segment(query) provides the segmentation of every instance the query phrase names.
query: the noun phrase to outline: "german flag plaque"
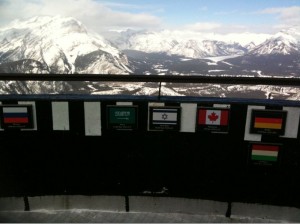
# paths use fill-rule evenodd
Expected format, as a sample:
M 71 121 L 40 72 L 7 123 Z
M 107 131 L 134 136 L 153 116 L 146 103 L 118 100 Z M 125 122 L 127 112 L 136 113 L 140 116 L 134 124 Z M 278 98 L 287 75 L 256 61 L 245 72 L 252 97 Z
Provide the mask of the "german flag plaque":
M 250 133 L 258 134 L 279 135 L 284 135 L 285 131 L 287 112 L 288 111 L 274 110 L 252 110 L 251 122 L 250 129 Z

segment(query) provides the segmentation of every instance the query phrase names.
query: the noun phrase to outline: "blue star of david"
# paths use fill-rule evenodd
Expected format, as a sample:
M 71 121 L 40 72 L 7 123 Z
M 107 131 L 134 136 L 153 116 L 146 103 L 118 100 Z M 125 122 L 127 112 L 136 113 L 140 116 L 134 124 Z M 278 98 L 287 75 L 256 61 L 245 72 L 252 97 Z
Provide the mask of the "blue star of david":
M 163 115 L 162 113 L 162 119 L 164 120 L 168 119 L 168 115 L 164 113 Z

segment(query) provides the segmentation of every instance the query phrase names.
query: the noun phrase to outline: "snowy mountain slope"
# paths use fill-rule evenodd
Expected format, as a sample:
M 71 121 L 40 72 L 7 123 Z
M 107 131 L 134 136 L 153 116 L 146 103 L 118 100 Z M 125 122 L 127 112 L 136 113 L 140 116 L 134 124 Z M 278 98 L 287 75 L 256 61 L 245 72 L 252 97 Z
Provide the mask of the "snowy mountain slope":
M 102 58 L 98 62 L 94 61 L 91 65 L 86 65 L 85 71 L 89 71 L 93 73 L 104 73 L 127 74 L 131 71 L 127 66 L 128 62 L 126 56 L 113 46 L 100 35 L 89 33 L 85 27 L 80 22 L 73 18 L 66 18 L 58 16 L 52 17 L 47 16 L 35 17 L 25 21 L 16 21 L 8 26 L 0 29 L 0 64 L 30 59 L 40 62 L 47 69 L 49 73 L 76 73 L 83 69 L 77 69 L 76 64 L 80 58 L 95 51 Z M 90 66 L 93 68 L 88 68 Z
M 151 74 L 168 75 L 212 75 L 229 76 L 243 76 L 260 77 L 265 76 L 272 77 L 270 76 L 293 77 L 300 77 L 300 56 L 292 55 L 264 55 L 256 56 L 252 55 L 238 56 L 238 55 L 214 57 L 208 57 L 201 59 L 197 59 L 181 57 L 177 55 L 168 55 L 165 53 L 147 53 L 139 51 L 129 50 L 124 50 L 124 52 L 127 56 L 131 67 L 134 73 L 147 75 Z
M 234 76 L 271 76 L 300 77 L 300 55 L 299 51 L 300 29 L 296 27 L 280 32 L 257 46 L 255 41 L 246 45 L 212 39 L 196 38 L 192 36 L 183 39 L 179 32 L 177 36 L 167 31 L 155 32 L 137 31 L 127 31 L 118 36 L 112 37 L 108 41 L 98 34 L 90 33 L 77 19 L 57 17 L 35 17 L 26 21 L 17 21 L 4 28 L 0 29 L 0 73 L 77 73 L 126 74 L 133 73 L 137 74 L 178 75 L 197 75 Z M 21 93 L 25 94 L 42 93 L 77 93 L 100 94 L 128 94 L 132 95 L 157 94 L 158 90 L 156 84 L 152 86 L 148 83 L 134 84 L 120 83 L 74 82 L 0 82 L 0 93 Z M 272 91 L 279 98 L 297 98 L 295 89 L 280 90 L 261 87 L 224 86 L 207 84 L 201 86 L 168 84 L 163 87 L 162 92 L 167 95 L 189 95 L 227 97 L 252 97 L 264 98 Z M 114 46 L 120 47 L 121 51 Z
M 252 50 L 256 47 L 256 44 L 253 42 L 251 42 L 247 44 L 243 47 L 246 48 L 248 52 Z
M 148 53 L 165 53 L 171 55 L 178 55 L 183 57 L 194 58 L 199 58 L 217 56 L 223 56 L 235 54 L 244 54 L 248 50 L 237 43 L 226 43 L 222 41 L 200 39 L 191 37 L 190 39 L 186 39 L 178 37 L 168 31 L 154 32 L 146 32 L 148 31 L 140 32 L 134 32 L 131 30 L 130 30 L 120 33 L 119 38 L 115 38 L 111 41 L 121 49 L 126 50 L 131 50 L 142 51 Z
M 267 76 L 272 77 L 270 76 L 293 77 L 300 77 L 300 53 L 296 54 L 290 54 L 286 55 L 282 54 L 278 54 L 256 55 L 251 55 L 251 54 L 225 60 L 224 62 L 238 66 L 241 70 L 246 71 L 253 71 L 258 74 L 255 76 Z
M 196 40 L 187 40 L 189 41 L 184 41 L 180 43 L 170 50 L 170 54 L 180 55 L 185 57 L 194 58 L 214 57 L 221 56 L 234 55 L 238 54 L 241 55 L 245 53 L 246 51 L 247 50 L 238 44 L 228 44 L 224 42 L 211 40 L 198 41 Z
M 182 37 L 184 35 L 179 32 L 172 32 L 166 30 L 155 32 L 140 31 L 136 32 L 129 30 L 119 33 L 119 37 L 111 38 L 115 45 L 124 50 L 132 50 L 141 51 L 147 53 L 165 53 L 169 55 L 178 55 L 184 57 L 198 59 L 221 56 L 240 55 L 254 55 L 258 56 L 263 55 L 271 55 L 278 54 L 282 55 L 295 54 L 299 54 L 300 48 L 300 26 L 296 26 L 289 29 L 284 30 L 274 35 L 257 45 L 254 39 L 247 44 L 243 45 L 236 42 L 228 42 L 217 40 L 219 37 L 215 39 L 205 39 L 205 35 L 201 38 L 198 36 L 191 36 L 187 39 Z
M 252 49 L 249 52 L 242 56 L 225 60 L 225 62 L 236 65 L 240 67 L 244 70 L 253 71 L 258 71 L 259 75 L 270 76 L 295 77 L 300 77 L 300 26 L 296 26 L 289 29 L 283 30 Z
M 25 60 L 20 60 L 12 62 L 8 62 L 3 64 L 0 64 L 0 73 L 19 73 L 21 70 L 22 72 L 23 73 L 34 73 L 45 74 L 49 73 L 48 70 L 47 66 L 45 66 L 40 62 L 35 60 L 29 59 L 23 59 Z
M 141 51 L 148 53 L 161 52 L 168 52 L 178 44 L 178 41 L 169 36 L 167 36 L 163 33 L 155 32 L 138 32 L 136 33 L 129 30 L 125 32 L 122 32 L 120 38 L 115 42 L 118 47 L 122 49 L 127 49 Z
M 279 54 L 284 55 L 295 54 L 299 54 L 300 52 L 300 26 L 296 27 L 294 27 L 289 29 L 283 30 L 280 32 L 276 34 L 250 51 L 249 54 L 254 55 L 270 55 Z
M 66 82 L 58 81 L 45 81 L 41 82 L 35 81 L 0 81 L 0 94 L 61 94 L 74 92 L 74 86 L 72 86 L 72 84 Z M 76 93 L 80 92 L 77 89 Z

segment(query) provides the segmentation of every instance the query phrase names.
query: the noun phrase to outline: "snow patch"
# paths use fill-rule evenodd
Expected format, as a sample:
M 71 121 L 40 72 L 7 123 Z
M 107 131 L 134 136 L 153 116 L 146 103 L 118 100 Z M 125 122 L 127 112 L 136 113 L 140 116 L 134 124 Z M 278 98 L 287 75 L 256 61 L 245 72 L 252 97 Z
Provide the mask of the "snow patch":
M 216 63 L 222 61 L 227 60 L 225 59 L 235 58 L 240 56 L 242 55 L 229 55 L 227 56 L 210 57 L 206 57 L 202 59 L 207 59 L 212 61 Z
M 184 61 L 183 62 L 185 61 L 189 61 L 194 59 L 188 58 L 180 58 L 180 61 Z
M 226 70 L 208 70 L 209 73 L 214 72 L 222 72 Z

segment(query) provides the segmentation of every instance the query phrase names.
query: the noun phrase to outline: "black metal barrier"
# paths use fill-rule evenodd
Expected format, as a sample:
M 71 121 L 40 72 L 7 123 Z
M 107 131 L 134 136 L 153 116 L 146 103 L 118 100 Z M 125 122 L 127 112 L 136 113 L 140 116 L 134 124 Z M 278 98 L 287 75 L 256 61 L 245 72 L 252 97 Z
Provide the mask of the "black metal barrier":
M 261 142 L 281 144 L 280 164 L 273 166 L 254 166 L 249 163 L 249 141 L 244 141 L 245 126 L 248 102 L 230 102 L 230 125 L 228 133 L 216 133 L 204 132 L 186 133 L 174 131 L 151 131 L 147 130 L 149 98 L 145 100 L 127 99 L 139 108 L 138 122 L 139 126 L 137 130 L 128 131 L 124 130 L 116 131 L 106 129 L 106 107 L 117 102 L 113 99 L 99 99 L 101 106 L 102 136 L 85 136 L 84 103 L 88 98 L 81 98 L 68 100 L 70 129 L 66 131 L 53 130 L 51 100 L 35 99 L 37 130 L 1 130 L 0 135 L 1 146 L 0 155 L 0 196 L 22 196 L 76 194 L 93 195 L 97 194 L 114 195 L 152 195 L 200 198 L 225 201 L 232 201 L 255 202 L 299 207 L 300 167 L 299 135 L 294 139 L 275 136 L 262 135 Z M 166 97 L 161 99 L 166 105 L 175 106 L 183 102 L 190 102 L 189 99 Z M 221 103 L 222 99 L 207 99 L 203 101 L 199 98 L 194 98 L 192 102 L 198 105 L 210 106 L 214 103 Z M 282 102 L 270 101 L 258 101 L 255 105 L 264 105 L 268 108 L 282 108 Z M 16 104 L 18 100 L 2 100 L 2 105 Z M 88 102 L 99 102 L 94 99 Z
M 35 129 L 11 128 L 0 130 L 0 196 L 75 195 L 144 195 L 197 198 L 232 202 L 236 201 L 300 207 L 300 158 L 299 119 L 291 132 L 296 133 L 294 137 L 261 133 L 259 140 L 250 140 L 244 137 L 248 131 L 247 123 L 249 106 L 264 106 L 266 110 L 281 111 L 285 108 L 300 108 L 300 103 L 296 101 L 187 97 L 175 97 L 121 96 L 55 95 L 7 96 L 1 95 L 1 106 L 34 104 L 35 120 Z M 150 103 L 164 103 L 164 107 L 179 107 L 183 104 L 192 104 L 196 107 L 211 108 L 215 105 L 230 105 L 230 118 L 227 132 L 211 131 L 196 131 L 186 132 L 178 130 L 149 131 L 149 107 Z M 118 103 L 129 102 L 138 108 L 137 129 L 129 130 L 118 130 L 108 129 L 108 119 L 107 107 Z M 251 159 L 251 147 L 255 143 L 280 146 L 280 151 L 276 163 L 254 163 Z M 97 136 L 87 136 L 85 102 L 92 103 L 100 103 L 99 112 L 101 127 Z M 53 110 L 54 106 L 53 102 L 60 102 L 67 106 L 68 124 L 66 129 L 55 128 Z

